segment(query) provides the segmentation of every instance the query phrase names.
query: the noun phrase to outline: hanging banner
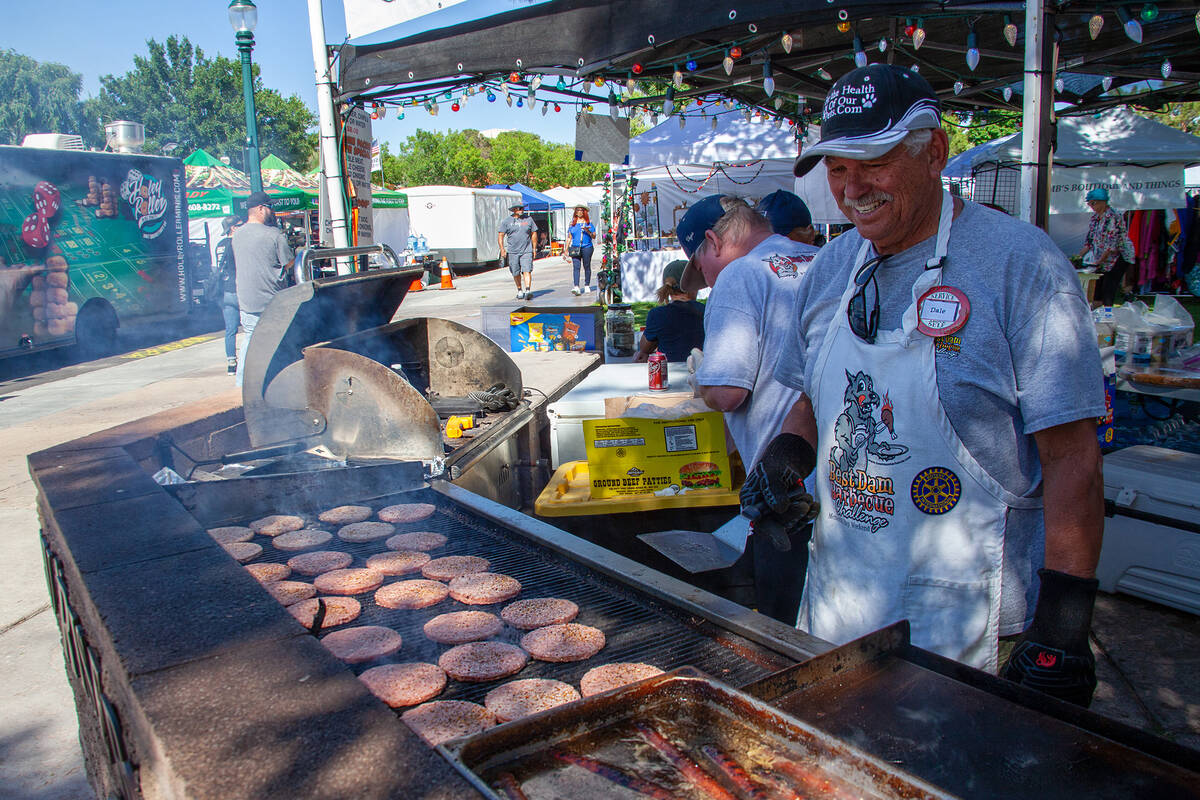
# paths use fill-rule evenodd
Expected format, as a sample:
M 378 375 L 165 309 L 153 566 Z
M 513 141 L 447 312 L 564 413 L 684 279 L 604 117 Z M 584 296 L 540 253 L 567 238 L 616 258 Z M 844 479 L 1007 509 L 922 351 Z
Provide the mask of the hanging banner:
M 630 119 L 619 116 L 615 121 L 609 115 L 587 114 L 578 114 L 576 118 L 575 161 L 615 164 L 629 164 Z
M 1071 168 L 1055 166 L 1051 174 L 1051 190 L 1050 213 L 1055 214 L 1091 213 L 1085 201 L 1086 193 L 1095 188 L 1106 188 L 1110 194 L 1109 205 L 1119 211 L 1180 208 L 1185 206 L 1184 193 L 1184 171 L 1182 163 L 1176 163 L 1152 167 L 1143 167 L 1116 165 Z
M 369 116 L 363 109 L 355 107 L 347 118 L 343 130 L 343 145 L 345 169 L 351 197 L 351 207 L 358 210 L 356 231 L 350 239 L 357 245 L 373 244 L 373 232 L 371 204 L 371 168 L 372 146 L 371 123 Z
M 343 0 L 344 11 L 348 36 L 353 39 L 436 12 L 463 2 L 465 0 Z

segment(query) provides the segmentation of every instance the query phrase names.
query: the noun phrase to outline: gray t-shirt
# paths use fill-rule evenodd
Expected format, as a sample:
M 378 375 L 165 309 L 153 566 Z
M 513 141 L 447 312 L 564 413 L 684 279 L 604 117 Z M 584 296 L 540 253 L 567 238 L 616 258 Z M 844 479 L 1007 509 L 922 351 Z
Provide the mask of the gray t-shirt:
M 953 222 L 942 282 L 964 291 L 970 302 L 970 316 L 964 328 L 955 335 L 938 340 L 935 355 L 938 389 L 948 418 L 969 452 L 994 479 L 1017 496 L 1035 496 L 1041 493 L 1041 469 L 1033 433 L 1067 422 L 1103 416 L 1105 409 L 1100 361 L 1091 315 L 1071 263 L 1043 231 L 1007 215 L 967 201 L 963 211 Z M 814 261 L 798 293 L 786 343 L 776 365 L 776 377 L 799 391 L 812 384 L 816 356 L 851 275 L 862 238 L 851 230 L 826 245 Z M 1002 582 L 1001 635 L 1021 632 L 1032 617 L 1037 591 L 1036 570 L 1044 564 L 1044 528 L 1042 512 L 1012 510 L 1006 534 Z M 876 273 L 880 294 L 880 329 L 899 329 L 904 311 L 911 302 L 911 287 L 935 249 L 932 237 L 886 260 Z
M 261 314 L 273 296 L 287 285 L 286 272 L 294 257 L 285 235 L 279 228 L 251 221 L 235 231 L 232 239 L 234 254 L 237 266 L 236 280 L 238 301 L 240 310 L 251 314 Z
M 531 236 L 539 230 L 536 224 L 529 216 L 515 217 L 510 217 L 501 224 L 500 230 L 505 236 L 505 245 L 507 253 L 520 254 L 532 252 Z
M 747 469 L 758 462 L 766 446 L 779 432 L 783 421 L 801 393 L 774 380 L 774 363 L 793 319 L 796 293 L 817 249 L 773 234 L 744 256 L 728 264 L 720 273 L 705 305 L 704 320 L 705 341 L 704 358 L 697 374 L 697 384 L 709 386 L 732 386 L 749 390 L 750 395 L 738 409 L 725 414 L 726 424 Z

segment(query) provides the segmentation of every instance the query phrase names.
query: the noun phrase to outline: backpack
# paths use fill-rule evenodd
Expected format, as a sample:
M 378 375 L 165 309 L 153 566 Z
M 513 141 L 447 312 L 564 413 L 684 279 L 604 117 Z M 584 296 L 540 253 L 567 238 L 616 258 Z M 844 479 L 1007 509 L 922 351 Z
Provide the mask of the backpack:
M 225 238 L 216 245 L 216 255 L 217 263 L 204 286 L 204 296 L 206 301 L 216 303 L 220 301 L 223 295 L 223 287 L 227 276 L 231 270 L 232 264 L 232 244 L 230 238 Z

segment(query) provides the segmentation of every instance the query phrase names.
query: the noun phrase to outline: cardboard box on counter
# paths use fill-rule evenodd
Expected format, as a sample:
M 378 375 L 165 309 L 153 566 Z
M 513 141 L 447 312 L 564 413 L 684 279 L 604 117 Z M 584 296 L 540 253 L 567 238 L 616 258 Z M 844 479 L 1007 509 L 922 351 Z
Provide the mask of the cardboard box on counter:
M 708 489 L 732 489 L 732 482 L 725 438 L 723 414 L 713 411 L 672 419 L 627 417 L 614 419 L 583 420 L 583 426 L 593 499 L 655 492 L 674 485 L 691 490 Z

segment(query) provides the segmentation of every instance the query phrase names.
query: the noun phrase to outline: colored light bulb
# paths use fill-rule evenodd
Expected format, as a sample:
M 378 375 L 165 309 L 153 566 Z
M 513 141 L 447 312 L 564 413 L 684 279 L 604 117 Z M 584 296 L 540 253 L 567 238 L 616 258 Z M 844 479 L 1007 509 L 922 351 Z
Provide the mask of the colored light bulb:
M 451 109 L 454 113 L 459 111 L 461 107 L 459 103 L 456 102 L 451 105 Z
M 564 78 L 561 75 L 556 82 L 556 90 L 565 90 L 566 86 Z
M 953 91 L 956 96 L 961 94 L 965 87 L 964 83 L 961 81 L 956 81 L 953 86 Z
M 1004 21 L 1003 36 L 1010 47 L 1015 47 L 1018 33 L 1018 29 L 1009 16 L 1005 14 Z M 1093 39 L 1096 37 L 1093 35 Z
M 519 82 L 520 78 L 519 74 L 514 71 L 510 73 L 509 78 L 508 77 L 509 82 L 515 83 Z
M 1126 8 L 1122 6 L 1118 6 L 1117 13 L 1127 37 L 1136 43 L 1141 43 L 1143 38 L 1143 33 L 1141 25 L 1139 21 L 1132 18 Z
M 1013 90 L 1010 86 L 1006 86 L 1003 90 L 1003 96 L 1006 103 L 1011 100 L 1013 94 Z
M 888 45 L 886 38 L 880 38 L 877 44 L 877 47 L 880 53 L 886 52 Z
M 768 97 L 772 96 L 775 90 L 775 81 L 773 77 L 770 62 L 766 61 L 763 65 L 763 87 L 764 91 Z
M 850 32 L 851 28 L 850 22 L 846 21 L 841 21 L 837 23 L 837 30 L 842 33 L 846 33 Z
M 638 75 L 642 74 L 644 68 L 641 63 L 634 63 L 632 66 L 632 72 Z
M 1160 70 L 1163 78 L 1165 79 L 1169 78 L 1172 71 L 1172 65 L 1169 59 L 1164 59 L 1161 66 Z
M 968 34 L 967 40 L 966 63 L 971 71 L 975 71 L 980 61 L 980 52 L 978 48 L 977 33 L 972 29 Z
M 522 107 L 524 106 L 524 102 L 523 98 L 518 97 L 516 101 L 517 108 L 518 107 Z
M 831 81 L 833 79 L 831 74 L 823 67 L 818 69 L 817 74 L 820 78 L 827 81 Z
M 697 63 L 694 59 L 690 59 L 685 63 L 685 68 L 689 71 L 695 71 L 698 67 Z
M 722 65 L 727 75 L 730 75 L 732 71 L 734 65 L 734 61 L 730 54 L 727 52 L 724 58 L 723 57 Z
M 926 32 L 923 27 L 923 20 L 918 20 L 917 26 L 913 33 L 912 38 L 914 49 L 919 49 L 925 41 L 926 36 Z
M 489 91 L 486 97 L 488 102 L 495 102 L 497 96 L 493 92 Z
M 1145 3 L 1140 10 L 1140 16 L 1143 21 L 1147 22 L 1151 22 L 1158 18 L 1159 14 L 1159 10 L 1156 4 L 1152 3 Z
M 735 46 L 730 49 L 730 54 L 734 59 L 741 58 L 743 54 L 741 48 L 737 46 Z
M 1113 78 L 1109 75 L 1105 75 L 1102 79 L 1101 84 L 1104 91 L 1107 92 L 1112 89 L 1113 82 Z
M 794 39 L 790 33 L 785 32 L 781 38 L 781 45 L 785 53 L 790 53 L 793 47 Z
M 857 34 L 853 37 L 853 44 L 854 60 L 857 68 L 861 68 L 867 66 L 868 60 L 863 48 L 861 40 Z

